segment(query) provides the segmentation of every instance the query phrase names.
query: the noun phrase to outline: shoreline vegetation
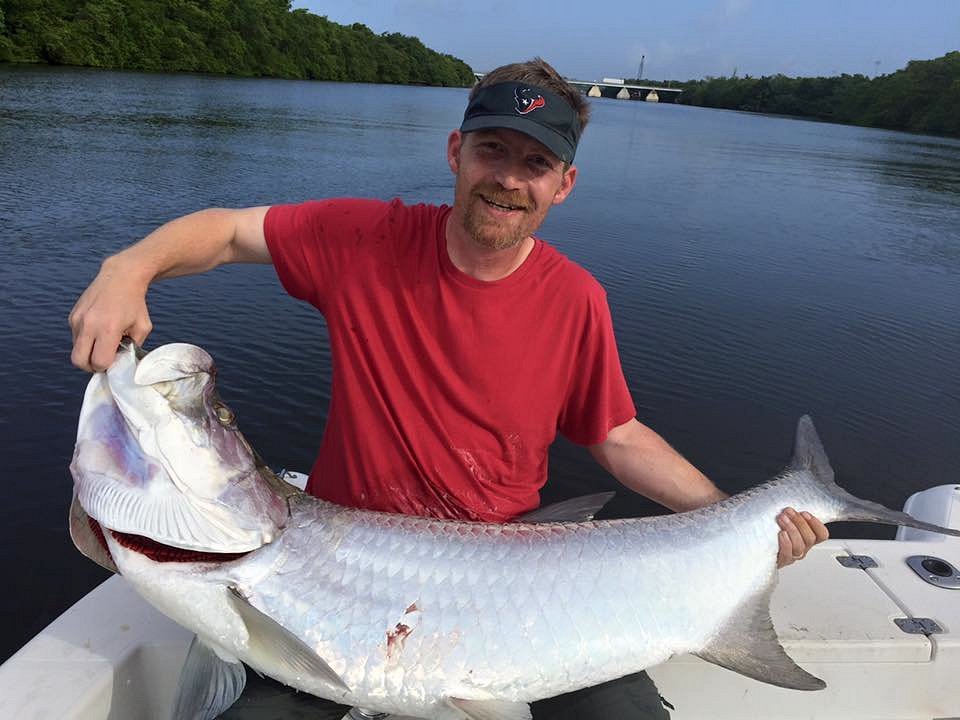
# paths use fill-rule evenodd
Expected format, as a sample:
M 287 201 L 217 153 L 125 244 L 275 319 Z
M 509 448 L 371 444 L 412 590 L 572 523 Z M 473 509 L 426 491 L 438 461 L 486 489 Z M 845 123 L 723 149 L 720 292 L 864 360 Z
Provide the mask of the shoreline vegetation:
M 469 87 L 476 81 L 470 67 L 460 59 L 427 48 L 419 39 L 397 33 L 376 34 L 363 24 L 341 25 L 302 9 L 293 9 L 289 0 L 37 0 L 0 0 L 0 62 L 81 66 L 119 70 L 174 72 L 201 72 L 257 77 Z
M 890 74 L 869 78 L 862 74 L 812 78 L 778 75 L 759 77 L 710 77 L 700 80 L 661 82 L 630 79 L 625 82 L 661 87 L 683 88 L 678 103 L 687 105 L 809 118 L 838 123 L 942 135 L 960 136 L 960 52 L 954 51 L 933 60 L 910 61 L 906 67 Z
M 418 38 L 395 33 L 376 34 L 363 24 L 341 25 L 303 9 L 293 9 L 289 0 L 0 0 L 0 62 L 81 66 L 120 70 L 172 72 L 200 72 L 255 77 L 467 87 L 475 82 L 472 68 L 460 59 L 427 48 Z M 872 78 L 861 74 L 826 77 L 751 76 L 713 77 L 682 82 L 627 79 L 628 83 L 683 89 L 679 104 L 816 119 L 830 122 L 960 137 L 960 50 L 932 60 L 913 60 L 897 72 Z

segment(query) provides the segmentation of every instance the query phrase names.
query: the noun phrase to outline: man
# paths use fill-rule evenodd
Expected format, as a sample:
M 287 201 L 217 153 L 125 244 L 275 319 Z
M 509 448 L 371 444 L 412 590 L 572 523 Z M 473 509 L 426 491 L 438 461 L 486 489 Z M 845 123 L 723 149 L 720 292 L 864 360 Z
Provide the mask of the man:
M 318 307 L 329 326 L 335 377 L 327 429 L 307 487 L 312 494 L 346 505 L 448 518 L 505 521 L 536 508 L 546 473 L 548 447 L 558 431 L 583 446 L 623 484 L 676 511 L 698 508 L 726 496 L 649 428 L 639 423 L 621 370 L 605 295 L 593 277 L 533 235 L 552 207 L 565 201 L 576 184 L 575 150 L 590 113 L 583 96 L 540 59 L 496 69 L 472 90 L 461 128 L 448 136 L 447 158 L 456 179 L 453 207 L 412 206 L 368 200 L 329 200 L 298 205 L 203 211 L 169 222 L 137 244 L 104 261 L 100 272 L 78 301 L 70 317 L 74 337 L 73 364 L 91 371 L 108 367 L 124 334 L 142 344 L 151 330 L 145 299 L 148 285 L 156 279 L 201 272 L 227 262 L 272 262 L 287 292 Z M 642 674 L 533 706 L 537 717 L 666 717 L 651 682 Z M 817 519 L 787 509 L 781 516 L 779 565 L 788 565 L 828 535 Z

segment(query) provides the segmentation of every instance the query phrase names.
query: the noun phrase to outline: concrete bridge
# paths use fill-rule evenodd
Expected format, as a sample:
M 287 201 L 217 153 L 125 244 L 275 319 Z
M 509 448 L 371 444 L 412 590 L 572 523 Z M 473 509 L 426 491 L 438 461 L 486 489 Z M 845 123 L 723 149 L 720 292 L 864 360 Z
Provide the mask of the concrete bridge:
M 649 102 L 661 102 L 676 103 L 683 90 L 678 88 L 668 88 L 626 83 L 622 78 L 604 78 L 599 81 L 588 81 L 565 78 L 566 81 L 578 88 L 590 97 L 604 97 L 621 99 L 642 100 Z M 486 73 L 473 73 L 478 80 L 483 78 Z

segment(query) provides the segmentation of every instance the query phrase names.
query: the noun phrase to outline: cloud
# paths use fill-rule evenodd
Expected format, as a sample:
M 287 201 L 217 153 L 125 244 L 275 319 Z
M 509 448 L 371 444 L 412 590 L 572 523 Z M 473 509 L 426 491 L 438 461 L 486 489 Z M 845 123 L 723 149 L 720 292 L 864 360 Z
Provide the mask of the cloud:
M 752 8 L 753 0 L 725 0 L 723 9 L 723 13 L 726 19 L 732 19 L 748 13 Z
M 703 12 L 695 21 L 700 28 L 707 32 L 721 28 L 728 27 L 750 14 L 754 5 L 753 0 L 721 0 L 715 4 L 704 7 Z

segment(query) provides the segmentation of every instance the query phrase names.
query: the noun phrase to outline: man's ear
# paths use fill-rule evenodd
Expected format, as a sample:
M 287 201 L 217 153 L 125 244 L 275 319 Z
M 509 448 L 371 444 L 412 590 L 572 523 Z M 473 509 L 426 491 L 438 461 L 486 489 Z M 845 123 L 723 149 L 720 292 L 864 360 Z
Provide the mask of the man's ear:
M 460 162 L 460 152 L 463 140 L 463 136 L 460 130 L 453 130 L 450 134 L 448 138 L 447 155 L 448 163 L 452 172 L 457 175 Z
M 577 171 L 576 166 L 571 165 L 563 175 L 561 184 L 554 197 L 552 203 L 554 205 L 558 205 L 562 203 L 572 191 L 576 183 Z

